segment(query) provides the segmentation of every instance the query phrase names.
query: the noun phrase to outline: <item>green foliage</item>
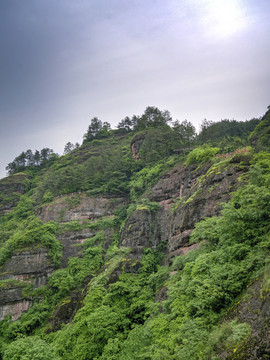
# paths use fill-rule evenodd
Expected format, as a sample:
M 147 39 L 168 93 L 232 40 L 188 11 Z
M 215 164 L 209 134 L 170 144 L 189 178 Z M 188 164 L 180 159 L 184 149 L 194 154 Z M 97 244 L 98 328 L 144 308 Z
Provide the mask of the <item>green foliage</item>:
M 85 134 L 84 135 L 84 142 L 89 141 L 91 141 L 95 139 L 99 139 L 108 137 L 111 133 L 110 132 L 111 127 L 109 123 L 108 122 L 104 122 L 104 123 L 96 117 L 95 117 L 91 120 L 91 124 L 88 127 L 87 133 Z
M 187 166 L 191 164 L 201 164 L 206 162 L 210 160 L 219 152 L 219 148 L 212 147 L 208 145 L 204 145 L 199 147 L 198 147 L 191 151 L 188 155 L 186 161 L 186 166 Z
M 55 154 L 52 149 L 47 148 L 43 148 L 40 152 L 37 149 L 34 154 L 33 152 L 32 154 L 32 150 L 28 149 L 27 151 L 23 152 L 18 156 L 14 159 L 14 161 L 8 164 L 6 168 L 6 171 L 7 169 L 9 175 L 10 175 L 23 171 L 28 168 L 32 169 L 37 168 L 43 168 L 51 163 L 56 160 L 59 155 Z
M 268 110 L 261 120 L 257 125 L 254 130 L 250 135 L 249 140 L 255 148 L 257 151 L 268 150 L 270 149 L 270 109 L 268 106 Z
M 52 192 L 48 191 L 46 191 L 43 196 L 42 199 L 42 203 L 48 203 L 52 201 L 53 201 L 54 196 L 53 196 Z
M 261 152 L 257 154 L 253 157 L 251 169 L 250 172 L 250 178 L 252 183 L 259 186 L 265 185 L 263 186 L 269 187 L 270 185 L 270 154 L 266 152 Z
M 77 152 L 85 151 L 83 162 L 77 160 L 75 156 L 70 159 L 65 156 L 52 166 L 39 183 L 34 191 L 34 196 L 37 201 L 42 201 L 44 194 L 50 192 L 54 196 L 83 191 L 87 191 L 88 195 L 104 194 L 113 195 L 111 194 L 126 195 L 129 191 L 128 187 L 130 178 L 133 170 L 140 166 L 131 155 L 130 150 L 128 152 L 125 147 L 121 147 L 121 143 L 115 147 L 112 140 L 108 139 L 100 144 L 94 143 L 87 143 L 81 148 L 77 149 Z
M 7 289 L 15 287 L 27 287 L 29 284 L 27 282 L 15 280 L 16 279 L 8 279 L 4 280 L 0 280 L 0 289 Z
M 137 205 L 136 209 L 139 210 L 147 210 L 153 212 L 155 212 L 161 208 L 161 207 L 158 202 L 153 202 L 146 198 L 142 198 L 144 199 L 140 199 L 137 203 Z
M 162 111 L 157 108 L 158 107 L 148 106 L 142 116 L 134 118 L 134 129 L 135 131 L 139 131 L 150 127 L 160 127 L 166 125 L 172 120 L 169 111 L 166 110 Z
M 84 228 L 88 227 L 88 222 L 84 223 L 80 223 L 78 220 L 74 220 L 70 222 L 66 222 L 59 225 L 59 228 L 58 233 L 72 232 L 82 230 Z
M 67 267 L 55 271 L 48 279 L 47 285 L 35 290 L 13 280 L 1 281 L 0 287 L 7 290 L 12 286 L 22 286 L 33 300 L 33 306 L 16 321 L 12 323 L 9 317 L 0 322 L 0 346 L 3 359 L 47 359 L 47 354 L 52 359 L 67 359 L 123 360 L 143 359 L 147 360 L 206 359 L 214 358 L 222 347 L 229 351 L 244 341 L 249 334 L 249 326 L 235 322 L 219 324 L 220 320 L 252 280 L 264 274 L 261 297 L 269 293 L 269 265 L 267 259 L 270 249 L 269 227 L 270 203 L 269 183 L 270 163 L 269 153 L 249 154 L 238 153 L 232 158 L 214 165 L 197 182 L 203 182 L 211 172 L 216 172 L 231 162 L 242 168 L 252 164 L 250 174 L 246 176 L 247 185 L 236 192 L 219 217 L 208 218 L 198 223 L 191 236 L 191 243 L 200 243 L 196 249 L 174 259 L 171 267 L 167 266 L 167 260 L 162 263 L 164 254 L 154 249 L 146 249 L 142 258 L 128 256 L 129 249 L 118 247 L 119 229 L 134 210 L 156 211 L 161 207 L 147 198 L 148 191 L 166 171 L 176 164 L 176 158 L 168 158 L 175 148 L 193 145 L 195 140 L 194 128 L 189 122 L 176 123 L 172 130 L 168 125 L 170 114 L 149 106 L 142 116 L 125 119 L 116 131 L 99 127 L 95 134 L 93 126 L 85 138 L 84 144 L 51 163 L 45 172 L 40 171 L 31 182 L 32 190 L 22 197 L 17 206 L 0 220 L 0 233 L 1 237 L 0 260 L 1 265 L 17 250 L 27 247 L 43 246 L 49 249 L 51 257 L 56 264 L 60 262 L 61 247 L 55 235 L 69 231 L 75 232 L 89 226 L 94 235 L 78 246 L 81 250 L 79 257 L 69 258 Z M 77 221 L 58 225 L 52 222 L 44 224 L 34 216 L 35 206 L 30 193 L 38 203 L 48 203 L 56 196 L 85 190 L 89 196 L 100 194 L 123 196 L 132 201 L 129 206 L 123 206 L 112 216 L 81 224 Z M 218 125 L 208 124 L 200 137 L 213 144 L 219 140 L 221 150 L 228 150 L 246 142 L 246 137 L 257 120 L 238 126 L 235 122 L 225 121 Z M 50 321 L 62 304 L 72 303 L 73 291 L 82 292 L 82 301 L 72 321 L 55 332 L 51 332 Z M 201 164 L 212 159 L 220 149 L 205 145 L 193 150 L 187 157 L 186 164 Z M 139 154 L 141 160 L 135 160 L 130 150 L 130 141 L 134 141 L 134 134 L 138 130 L 142 131 L 136 135 L 142 142 Z M 66 199 L 66 207 L 70 209 L 79 205 L 81 196 L 76 194 Z M 108 245 L 107 233 L 114 233 L 114 242 Z M 226 128 L 226 137 L 220 136 L 219 131 Z
M 157 182 L 158 179 L 161 174 L 172 167 L 175 163 L 175 158 L 171 158 L 167 161 L 162 161 L 153 166 L 145 167 L 141 170 L 132 176 L 130 183 L 130 197 L 132 201 L 136 201 L 140 195 L 141 195 L 145 192 L 144 191 Z
M 259 119 L 252 119 L 248 121 L 242 122 L 227 119 L 216 122 L 208 121 L 205 119 L 201 125 L 201 130 L 197 138 L 198 144 L 203 144 L 207 142 L 222 149 L 222 152 L 230 152 L 235 150 L 240 147 L 248 146 L 248 137 L 253 130 L 260 121 Z
M 186 120 L 182 121 L 181 124 L 178 120 L 173 123 L 173 130 L 177 138 L 178 142 L 181 147 L 188 147 L 192 145 L 193 144 L 196 137 L 196 132 L 195 128 L 191 123 Z
M 33 336 L 31 337 L 21 338 L 7 346 L 6 350 L 4 352 L 3 360 L 60 360 L 55 351 L 53 347 L 37 336 Z
M 100 218 L 95 221 L 90 223 L 88 226 L 90 229 L 97 230 L 103 230 L 107 228 L 113 227 L 115 225 L 115 221 L 114 216 L 107 216 L 109 217 L 104 217 Z
M 173 151 L 177 145 L 177 140 L 174 132 L 168 125 L 156 128 L 152 128 L 144 133 L 144 139 L 139 151 L 139 155 L 140 159 L 144 161 L 148 165 L 152 165 L 163 159 L 165 159 L 172 155 L 173 155 Z
M 250 328 L 246 323 L 242 323 L 238 324 L 236 319 L 230 322 L 226 322 L 215 328 L 211 333 L 209 337 L 208 343 L 206 346 L 205 354 L 210 358 L 215 358 L 214 356 L 216 352 L 227 350 L 227 351 L 231 351 L 238 346 L 249 336 L 250 332 Z
M 34 214 L 34 203 L 32 199 L 26 195 L 22 195 L 24 196 L 21 196 L 19 201 L 17 205 L 8 215 L 8 219 L 14 218 L 18 220 L 20 220 L 25 219 Z
M 51 221 L 45 224 L 43 224 L 41 220 L 31 215 L 27 220 L 21 221 L 20 225 L 10 238 L 6 241 L 0 249 L 0 266 L 2 265 L 12 256 L 13 252 L 24 247 L 31 246 L 38 244 L 45 247 L 49 249 L 49 255 L 56 266 L 60 264 L 61 255 L 61 251 L 62 247 L 56 237 L 57 229 L 57 224 Z

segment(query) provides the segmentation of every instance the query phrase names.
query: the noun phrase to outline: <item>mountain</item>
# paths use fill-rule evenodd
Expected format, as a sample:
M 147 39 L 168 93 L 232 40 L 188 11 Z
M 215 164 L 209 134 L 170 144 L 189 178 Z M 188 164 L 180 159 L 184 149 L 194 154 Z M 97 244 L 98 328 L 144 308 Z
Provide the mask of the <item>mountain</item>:
M 267 359 L 270 355 L 269 331 L 270 319 L 270 265 L 269 258 L 270 196 L 269 111 L 260 119 L 253 119 L 244 123 L 226 120 L 216 123 L 204 123 L 199 135 L 188 121 L 168 125 L 172 121 L 168 112 L 149 106 L 141 117 L 124 118 L 115 131 L 95 117 L 92 121 L 81 146 L 68 143 L 63 156 L 58 156 L 49 149 L 41 160 L 37 151 L 35 161 L 30 150 L 25 152 L 8 165 L 9 176 L 0 180 L 0 351 L 2 359 L 82 359 L 123 360 L 150 359 Z

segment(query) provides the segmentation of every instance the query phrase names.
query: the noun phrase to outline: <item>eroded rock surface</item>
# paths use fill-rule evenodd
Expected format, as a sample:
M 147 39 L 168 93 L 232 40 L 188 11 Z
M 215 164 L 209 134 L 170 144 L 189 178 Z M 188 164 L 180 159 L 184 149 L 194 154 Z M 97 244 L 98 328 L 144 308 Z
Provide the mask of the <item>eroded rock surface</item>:
M 12 257 L 4 264 L 0 270 L 0 280 L 17 280 L 18 282 L 29 283 L 33 284 L 34 289 L 46 284 L 48 276 L 51 275 L 55 268 L 50 259 L 47 250 L 42 248 L 18 252 L 12 255 Z M 13 320 L 17 319 L 21 316 L 22 312 L 27 310 L 32 304 L 32 298 L 26 297 L 23 294 L 23 287 L 19 285 L 17 286 L 9 286 L 6 288 L 0 288 L 0 321 L 8 314 L 11 314 Z
M 238 179 L 246 170 L 246 168 L 241 168 L 236 164 L 229 164 L 223 168 L 218 167 L 213 169 L 210 164 L 207 164 L 197 169 L 194 165 L 186 168 L 182 165 L 175 168 L 160 178 L 156 185 L 152 187 L 150 194 L 148 194 L 149 200 L 160 203 L 161 209 L 154 214 L 149 210 L 138 210 L 132 213 L 123 228 L 121 234 L 120 245 L 131 247 L 133 256 L 140 256 L 144 248 L 151 247 L 156 248 L 160 244 L 167 244 L 167 258 L 169 259 L 182 253 L 182 249 L 189 246 L 189 239 L 196 223 L 207 217 L 219 215 L 222 209 L 222 204 L 228 201 L 231 197 L 231 193 L 237 189 L 240 183 Z
M 270 295 L 269 291 L 265 294 L 262 293 L 262 279 L 259 279 L 252 284 L 247 290 L 246 294 L 241 300 L 229 313 L 223 321 L 229 321 L 237 319 L 238 323 L 247 323 L 250 327 L 250 335 L 243 344 L 232 353 L 225 351 L 219 353 L 217 358 L 224 360 L 226 359 L 235 360 L 239 359 L 244 360 L 264 360 L 270 358 Z
M 127 199 L 120 197 L 118 198 L 90 197 L 85 194 L 78 194 L 74 195 L 68 195 L 57 198 L 54 202 L 44 206 L 40 209 L 40 213 L 39 215 L 44 222 L 47 222 L 51 220 L 56 221 L 66 222 L 70 222 L 74 220 L 82 221 L 87 220 L 94 220 L 104 216 L 108 216 L 113 214 L 117 208 L 118 208 L 122 205 L 127 203 Z

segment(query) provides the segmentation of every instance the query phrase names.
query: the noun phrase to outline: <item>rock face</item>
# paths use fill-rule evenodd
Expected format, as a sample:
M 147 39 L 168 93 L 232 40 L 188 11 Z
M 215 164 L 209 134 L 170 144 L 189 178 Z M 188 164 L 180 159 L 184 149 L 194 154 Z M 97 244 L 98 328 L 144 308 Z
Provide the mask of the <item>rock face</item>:
M 179 254 L 184 254 L 190 249 L 189 238 L 196 222 L 206 217 L 219 214 L 222 208 L 221 203 L 227 201 L 230 197 L 230 193 L 236 189 L 239 183 L 237 179 L 246 170 L 233 163 L 223 167 L 210 168 L 210 163 L 198 168 L 192 166 L 188 167 L 178 166 L 160 178 L 156 185 L 152 188 L 148 196 L 151 201 L 159 203 L 160 209 L 154 212 L 146 207 L 140 207 L 130 215 L 121 231 L 119 245 L 131 248 L 129 256 L 131 262 L 140 259 L 145 248 L 151 247 L 155 249 L 159 248 L 166 252 L 166 260 L 168 264 L 171 258 Z M 77 229 L 67 229 L 57 236 L 63 247 L 62 267 L 66 266 L 70 257 L 79 256 L 83 253 L 81 245 L 85 240 L 94 236 L 98 230 L 88 225 L 104 217 L 110 219 L 118 208 L 127 204 L 127 199 L 120 197 L 116 198 L 90 197 L 83 193 L 58 197 L 51 203 L 42 206 L 39 211 L 40 218 L 45 222 L 52 220 L 60 222 L 63 226 L 75 220 L 82 226 Z M 25 282 L 31 282 L 35 288 L 45 284 L 49 275 L 53 272 L 54 267 L 48 256 L 47 250 L 40 248 L 34 248 L 15 253 L 12 257 L 0 270 L 0 280 L 12 279 Z M 32 299 L 23 295 L 23 287 L 14 285 L 0 290 L 0 320 L 7 314 L 11 314 L 13 319 L 19 318 L 23 311 L 27 310 L 32 303 Z M 102 244 L 106 250 L 113 241 L 113 229 L 104 229 L 105 240 Z M 121 271 L 119 270 L 112 279 L 117 278 Z M 23 192 L 23 187 L 18 185 L 17 189 Z M 127 271 L 135 271 L 133 266 Z M 139 148 L 140 139 L 137 139 Z
M 143 143 L 145 138 L 145 134 L 143 133 L 139 134 L 138 134 L 132 139 L 131 144 L 131 151 L 132 155 L 136 160 L 140 159 L 139 154 L 140 149 Z
M 146 209 L 142 209 L 134 211 L 125 224 L 122 230 L 120 241 L 120 245 L 123 246 L 128 247 L 132 249 L 131 256 L 138 258 L 142 255 L 144 249 L 150 247 L 157 248 L 162 242 L 166 242 L 169 236 L 167 223 L 168 217 L 168 213 L 161 208 L 157 213 L 153 214 L 150 210 Z
M 262 360 L 270 358 L 270 296 L 269 292 L 263 295 L 261 290 L 262 284 L 262 279 L 259 279 L 252 284 L 247 290 L 245 297 L 234 307 L 226 317 L 226 320 L 230 321 L 234 319 L 237 319 L 239 323 L 247 323 L 250 327 L 250 335 L 243 345 L 238 348 L 233 354 L 229 354 L 228 352 L 224 351 L 219 354 L 219 359 L 229 359 L 234 360 L 238 359 L 245 360 Z
M 151 201 L 158 202 L 162 208 L 154 214 L 147 210 L 138 210 L 131 214 L 122 231 L 120 242 L 121 245 L 131 247 L 133 256 L 138 256 L 142 253 L 144 248 L 151 246 L 155 248 L 161 244 L 167 244 L 167 258 L 169 259 L 174 256 L 185 252 L 189 243 L 189 239 L 196 222 L 208 217 L 220 214 L 223 202 L 227 202 L 231 196 L 231 192 L 235 191 L 239 185 L 238 177 L 246 171 L 246 168 L 240 168 L 238 164 L 230 164 L 225 167 L 210 168 L 210 164 L 207 164 L 202 167 L 198 168 L 191 166 L 187 168 L 183 166 L 178 166 L 160 178 L 156 185 L 152 187 L 149 197 Z
M 90 238 L 96 234 L 98 230 L 94 230 L 87 227 L 87 225 L 102 217 L 109 217 L 121 206 L 126 203 L 126 199 L 122 198 L 114 198 L 90 197 L 83 194 L 75 194 L 57 198 L 53 203 L 43 206 L 40 211 L 40 217 L 45 222 L 52 221 L 60 221 L 64 224 L 76 220 L 81 223 L 86 221 L 86 227 L 82 229 L 70 231 L 66 231 L 58 235 L 58 239 L 63 247 L 63 254 L 60 267 L 66 267 L 69 258 L 82 255 L 82 247 L 80 246 L 86 239 Z M 22 284 L 17 284 L 0 289 L 0 321 L 8 314 L 11 314 L 14 321 L 21 316 L 22 312 L 26 311 L 32 304 L 32 299 L 23 295 L 23 283 L 27 282 L 33 284 L 34 289 L 46 284 L 48 276 L 50 276 L 55 269 L 49 257 L 46 249 L 40 248 L 35 248 L 15 253 L 3 266 L 0 270 L 0 280 L 16 280 L 22 283 Z M 106 249 L 113 240 L 113 231 L 105 229 L 105 240 L 103 245 Z
M 40 248 L 35 249 L 31 249 L 15 253 L 3 266 L 0 270 L 0 280 L 16 280 L 19 282 L 33 284 L 34 289 L 46 284 L 48 276 L 51 275 L 55 268 L 50 259 L 47 250 Z M 23 295 L 23 287 L 19 285 L 12 285 L 5 288 L 0 288 L 0 321 L 8 314 L 11 314 L 14 321 L 21 316 L 22 312 L 27 310 L 32 304 L 32 299 Z
M 74 195 L 70 195 L 59 197 L 52 203 L 44 206 L 40 209 L 40 213 L 39 215 L 44 222 L 52 221 L 69 222 L 75 220 L 81 221 L 88 220 L 95 220 L 101 217 L 112 215 L 120 206 L 127 203 L 126 199 L 121 197 L 117 198 L 90 197 L 85 194 L 78 194 Z

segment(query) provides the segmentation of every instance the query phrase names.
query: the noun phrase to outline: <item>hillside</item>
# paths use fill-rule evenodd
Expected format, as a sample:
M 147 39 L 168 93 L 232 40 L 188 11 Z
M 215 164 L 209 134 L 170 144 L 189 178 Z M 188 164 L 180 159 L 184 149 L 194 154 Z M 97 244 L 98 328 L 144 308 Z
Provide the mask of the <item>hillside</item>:
M 168 112 L 148 107 L 143 115 L 122 120 L 117 130 L 111 130 L 108 123 L 103 123 L 96 118 L 92 119 L 81 146 L 68 143 L 63 156 L 55 155 L 52 150 L 40 154 L 29 151 L 18 156 L 7 168 L 10 175 L 0 181 L 0 349 L 1 359 L 99 360 L 262 359 L 270 358 L 270 265 L 269 258 L 270 198 L 269 109 L 262 119 L 253 119 L 244 123 L 226 120 L 216 123 L 204 123 L 198 136 L 192 124 L 186 121 L 173 123 Z

